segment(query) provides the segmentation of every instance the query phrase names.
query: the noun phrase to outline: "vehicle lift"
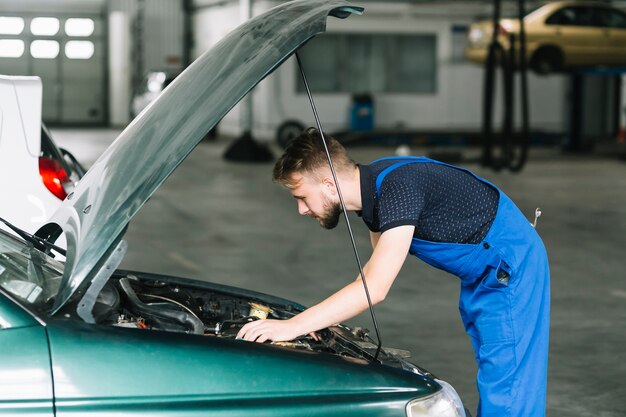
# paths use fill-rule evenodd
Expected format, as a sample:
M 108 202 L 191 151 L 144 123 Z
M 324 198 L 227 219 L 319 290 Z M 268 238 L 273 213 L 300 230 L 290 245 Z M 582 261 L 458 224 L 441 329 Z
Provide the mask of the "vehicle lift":
M 509 35 L 510 47 L 507 52 L 498 40 L 499 26 L 501 14 L 501 0 L 494 0 L 493 27 L 493 33 L 485 65 L 485 80 L 483 94 L 482 146 L 481 165 L 492 168 L 496 171 L 506 168 L 513 172 L 519 172 L 526 163 L 530 141 L 529 130 L 528 82 L 527 73 L 528 68 L 526 56 L 526 38 L 524 21 L 525 11 L 525 0 L 517 0 L 520 24 L 519 41 L 514 34 Z M 494 132 L 493 123 L 496 65 L 502 68 L 504 112 L 502 130 L 499 134 Z M 515 70 L 518 66 L 520 71 L 521 112 L 521 132 L 514 132 Z
M 592 146 L 585 139 L 583 133 L 585 120 L 584 113 L 584 94 L 586 77 L 614 77 L 615 94 L 612 98 L 612 124 L 611 129 L 614 133 L 615 138 L 619 135 L 620 123 L 620 115 L 622 111 L 626 111 L 626 109 L 622 109 L 622 99 L 621 95 L 622 75 L 626 74 L 626 67 L 590 67 L 576 70 L 570 74 L 570 95 L 569 112 L 570 116 L 567 128 L 567 139 L 563 145 L 563 151 L 571 153 L 579 153 L 591 150 Z
M 520 25 L 519 39 L 513 34 L 509 35 L 510 48 L 507 52 L 498 40 L 499 26 L 501 15 L 501 0 L 494 0 L 493 27 L 492 39 L 485 64 L 485 79 L 483 95 L 482 145 L 481 165 L 492 168 L 497 171 L 507 168 L 513 172 L 519 172 L 526 162 L 530 144 L 528 86 L 528 68 L 524 19 L 525 11 L 525 0 L 517 0 Z M 583 95 L 584 76 L 616 76 L 617 91 L 620 91 L 621 80 L 620 75 L 626 74 L 626 68 L 602 68 L 590 67 L 568 72 L 570 77 L 569 118 L 566 139 L 562 146 L 563 152 L 577 153 L 589 150 L 589 146 L 584 143 L 582 132 L 584 120 Z M 502 69 L 504 113 L 501 133 L 494 132 L 493 119 L 496 69 L 499 65 Z M 515 97 L 515 71 L 520 71 L 521 131 L 514 132 L 513 120 Z M 619 129 L 619 121 L 621 97 L 617 94 L 614 100 L 614 115 L 616 136 Z

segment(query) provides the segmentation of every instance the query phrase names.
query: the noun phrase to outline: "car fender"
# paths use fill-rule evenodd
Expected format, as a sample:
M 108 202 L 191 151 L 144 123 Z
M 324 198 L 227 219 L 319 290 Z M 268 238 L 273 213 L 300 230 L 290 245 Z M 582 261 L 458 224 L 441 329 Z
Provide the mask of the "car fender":
M 429 395 L 439 390 L 440 386 L 429 378 L 383 365 L 373 364 L 362 360 L 225 338 L 87 324 L 72 320 L 54 320 L 48 324 L 55 389 L 57 415 L 129 415 L 140 409 L 144 415 L 192 416 L 209 415 L 302 415 L 315 411 L 315 415 L 405 415 L 392 412 L 392 403 L 401 411 L 410 399 Z

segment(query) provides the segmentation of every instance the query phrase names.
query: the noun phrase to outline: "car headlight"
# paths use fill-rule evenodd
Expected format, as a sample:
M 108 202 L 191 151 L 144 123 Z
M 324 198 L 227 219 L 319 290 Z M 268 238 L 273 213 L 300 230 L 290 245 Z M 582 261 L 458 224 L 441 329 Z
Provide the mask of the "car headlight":
M 474 47 L 480 47 L 484 46 L 487 42 L 486 41 L 487 35 L 485 31 L 479 28 L 472 28 L 469 33 L 468 38 L 470 45 Z
M 420 399 L 413 400 L 408 403 L 406 409 L 406 413 L 408 417 L 466 417 L 463 405 L 458 395 L 452 386 L 446 382 L 441 380 L 435 380 L 442 386 L 442 390 L 428 397 Z

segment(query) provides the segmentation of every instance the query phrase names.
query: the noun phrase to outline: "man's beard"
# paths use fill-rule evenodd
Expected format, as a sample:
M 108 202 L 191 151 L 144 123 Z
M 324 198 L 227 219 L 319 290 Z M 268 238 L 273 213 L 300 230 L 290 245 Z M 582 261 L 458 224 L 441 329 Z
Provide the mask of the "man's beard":
M 332 202 L 325 198 L 324 204 L 325 212 L 322 216 L 318 216 L 317 219 L 321 226 L 326 229 L 334 229 L 338 224 L 342 210 L 340 203 L 336 202 Z

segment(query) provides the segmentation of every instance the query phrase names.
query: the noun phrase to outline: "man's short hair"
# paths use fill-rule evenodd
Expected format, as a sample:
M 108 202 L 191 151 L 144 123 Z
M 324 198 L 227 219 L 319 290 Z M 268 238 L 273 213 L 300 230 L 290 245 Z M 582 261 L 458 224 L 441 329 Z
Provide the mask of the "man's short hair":
M 283 154 L 275 164 L 273 172 L 273 181 L 288 187 L 294 186 L 293 174 L 298 173 L 303 175 L 307 174 L 318 175 L 320 168 L 329 166 L 328 160 L 320 132 L 317 128 L 309 127 L 302 132 L 299 136 L 290 141 Z M 337 172 L 345 172 L 356 167 L 356 163 L 349 157 L 344 147 L 335 139 L 328 135 L 324 134 L 334 167 Z

